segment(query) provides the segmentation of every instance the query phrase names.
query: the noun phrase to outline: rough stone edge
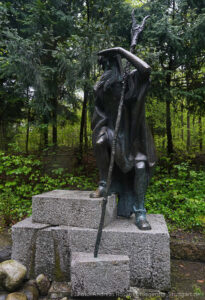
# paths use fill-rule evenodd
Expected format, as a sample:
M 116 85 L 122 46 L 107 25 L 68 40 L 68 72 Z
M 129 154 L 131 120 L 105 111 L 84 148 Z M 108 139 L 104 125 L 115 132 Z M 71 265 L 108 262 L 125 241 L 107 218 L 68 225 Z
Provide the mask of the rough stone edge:
M 61 222 L 51 221 L 49 217 L 48 220 L 42 220 L 42 218 L 39 218 L 37 214 L 35 213 L 37 209 L 34 204 L 35 200 L 40 201 L 41 199 L 45 199 L 49 202 L 49 199 L 54 200 L 54 201 L 58 199 L 66 200 L 70 199 L 72 201 L 78 200 L 81 201 L 85 201 L 85 206 L 87 201 L 90 201 L 92 205 L 91 206 L 95 204 L 99 206 L 99 216 L 96 215 L 96 220 L 92 221 L 90 225 L 81 223 L 78 227 L 96 229 L 98 229 L 99 223 L 100 222 L 101 206 L 103 201 L 103 197 L 97 198 L 90 198 L 89 195 L 92 191 L 82 191 L 74 190 L 70 191 L 66 190 L 54 190 L 52 191 L 43 193 L 38 195 L 34 195 L 32 198 L 32 208 L 34 212 L 31 218 L 33 223 L 45 224 L 45 223 L 50 225 L 53 226 L 59 226 L 63 225 L 65 226 L 76 227 L 76 224 L 72 224 L 64 222 L 59 221 Z M 113 194 L 108 197 L 108 200 L 104 223 L 104 227 L 105 227 L 110 224 L 116 219 L 117 215 L 117 203 L 116 196 L 117 195 Z M 55 192 L 70 192 L 70 195 L 68 196 L 63 197 L 63 196 L 56 194 L 55 196 Z M 54 193 L 54 195 L 51 194 Z
M 73 252 L 71 256 L 71 296 L 74 297 L 113 297 L 122 296 L 129 291 L 130 285 L 130 261 L 129 256 L 125 255 L 99 254 L 97 258 L 94 257 L 93 253 L 79 252 Z M 113 285 L 113 292 L 111 286 L 109 286 L 109 292 L 102 292 L 102 289 L 98 294 L 97 292 L 93 293 L 87 290 L 88 287 L 85 288 L 85 292 L 81 291 L 74 290 L 74 287 L 72 285 L 72 280 L 75 281 L 76 279 L 76 267 L 79 268 L 85 264 L 85 269 L 89 269 L 92 274 L 91 268 L 92 264 L 100 265 L 104 265 L 105 270 L 111 264 L 113 269 L 118 268 L 122 268 L 121 273 L 124 274 L 125 270 L 125 266 L 128 267 L 126 271 L 127 275 L 124 279 L 125 286 L 123 288 L 118 286 Z M 83 272 L 84 274 L 84 269 Z

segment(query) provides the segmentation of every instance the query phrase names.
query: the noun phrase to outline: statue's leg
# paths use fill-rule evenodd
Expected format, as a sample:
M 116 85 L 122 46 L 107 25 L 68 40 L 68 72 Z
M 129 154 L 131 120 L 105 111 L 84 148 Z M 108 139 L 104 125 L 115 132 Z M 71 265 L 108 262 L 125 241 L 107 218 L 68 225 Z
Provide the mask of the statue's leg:
M 110 160 L 110 157 L 109 144 L 107 132 L 104 128 L 100 133 L 95 145 L 95 155 L 98 169 L 99 169 L 100 180 L 98 188 L 95 192 L 91 193 L 90 197 L 94 198 L 101 197 L 105 195 L 106 185 L 108 172 Z
M 136 224 L 139 229 L 144 230 L 148 230 L 152 229 L 146 217 L 145 200 L 145 196 L 148 185 L 149 179 L 149 172 L 145 161 L 139 161 L 136 163 L 135 170 L 135 188 L 134 186 L 136 197 L 136 201 L 133 208 L 136 218 Z

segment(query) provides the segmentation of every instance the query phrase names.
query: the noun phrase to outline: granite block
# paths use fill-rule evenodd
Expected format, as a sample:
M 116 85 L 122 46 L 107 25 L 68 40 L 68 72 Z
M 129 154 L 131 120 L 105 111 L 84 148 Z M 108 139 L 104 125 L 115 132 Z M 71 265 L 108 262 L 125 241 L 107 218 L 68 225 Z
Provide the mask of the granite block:
M 50 224 L 51 225 L 66 225 L 75 227 L 92 228 L 98 229 L 101 213 L 101 209 L 103 198 L 90 198 L 89 196 L 91 192 L 87 191 L 54 190 L 54 191 L 45 193 L 38 195 L 32 197 L 32 218 L 33 222 Z M 106 210 L 104 226 L 105 226 L 112 222 L 116 218 L 117 210 L 117 203 L 115 195 L 110 195 L 108 199 Z
M 85 296 L 117 296 L 124 295 L 128 291 L 130 282 L 129 260 L 128 256 L 116 255 L 107 255 L 101 254 L 95 259 L 93 253 L 86 253 L 78 252 L 76 253 L 72 253 L 71 268 L 71 295 L 76 297 Z
M 102 238 L 99 251 L 99 254 L 126 255 L 130 258 L 130 275 L 131 285 L 143 288 L 155 289 L 165 291 L 170 290 L 170 258 L 169 235 L 163 215 L 147 215 L 148 220 L 153 228 L 148 231 L 142 231 L 138 229 L 134 223 L 134 218 L 126 219 L 122 218 L 118 218 L 103 229 Z M 70 277 L 70 253 L 79 252 L 93 253 L 97 234 L 97 229 L 79 227 L 63 226 L 57 226 L 55 227 L 44 224 L 32 223 L 30 218 L 23 221 L 13 226 L 13 241 L 12 258 L 18 260 L 26 266 L 33 278 L 43 272 L 48 276 L 50 280 L 61 281 L 68 281 Z
M 24 264 L 27 268 L 27 275 L 29 279 L 33 279 L 42 273 L 48 276 L 49 280 L 62 281 L 66 281 L 70 280 L 70 250 L 68 236 L 68 232 L 67 227 L 63 226 L 57 227 L 53 227 L 45 224 L 33 223 L 30 217 L 16 224 L 12 228 L 12 258 Z
M 20 262 L 27 267 L 28 272 L 27 270 L 28 277 L 32 271 L 35 258 L 36 248 L 36 242 L 37 234 L 41 231 L 49 226 L 49 225 L 46 224 L 32 223 L 32 218 L 30 217 L 12 226 L 12 253 L 11 258 Z
M 127 219 L 119 218 L 103 229 L 102 238 L 99 251 L 100 254 L 127 255 L 130 260 L 130 274 L 131 284 L 134 286 L 161 290 L 165 291 L 170 289 L 170 258 L 169 235 L 165 221 L 162 215 L 148 215 L 147 217 L 152 227 L 152 229 L 148 231 L 142 231 L 138 229 L 134 223 L 134 218 Z M 97 231 L 92 229 L 75 228 L 71 227 L 68 233 L 70 236 L 70 242 L 71 252 L 93 252 L 97 233 Z

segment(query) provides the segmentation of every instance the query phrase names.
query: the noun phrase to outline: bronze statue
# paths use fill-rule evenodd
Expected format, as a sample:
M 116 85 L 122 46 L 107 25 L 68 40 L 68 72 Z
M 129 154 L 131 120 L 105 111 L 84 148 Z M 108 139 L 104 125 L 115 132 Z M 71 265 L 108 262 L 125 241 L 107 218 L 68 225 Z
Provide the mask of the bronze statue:
M 100 179 L 99 186 L 96 192 L 92 193 L 90 197 L 105 197 L 107 193 L 116 193 L 119 199 L 118 204 L 118 216 L 129 217 L 135 212 L 136 218 L 136 224 L 140 230 L 147 230 L 152 229 L 146 218 L 146 211 L 144 205 L 146 192 L 150 178 L 151 172 L 156 160 L 155 149 L 151 134 L 146 124 L 145 115 L 145 97 L 149 87 L 150 81 L 150 66 L 132 53 L 120 47 L 108 49 L 99 52 L 99 62 L 102 66 L 104 72 L 94 88 L 95 96 L 95 108 L 92 121 L 93 139 L 93 143 L 97 164 L 100 174 Z M 109 171 L 115 128 L 119 109 L 118 107 L 123 95 L 123 104 L 120 117 L 118 121 L 119 125 L 115 138 L 113 166 L 110 183 L 108 184 L 107 179 Z M 139 34 L 142 30 L 142 26 L 137 25 L 133 21 L 133 28 L 138 30 L 138 35 L 133 29 L 131 49 L 133 51 Z M 135 69 L 130 72 L 127 67 L 123 74 L 122 62 L 122 58 L 126 59 Z

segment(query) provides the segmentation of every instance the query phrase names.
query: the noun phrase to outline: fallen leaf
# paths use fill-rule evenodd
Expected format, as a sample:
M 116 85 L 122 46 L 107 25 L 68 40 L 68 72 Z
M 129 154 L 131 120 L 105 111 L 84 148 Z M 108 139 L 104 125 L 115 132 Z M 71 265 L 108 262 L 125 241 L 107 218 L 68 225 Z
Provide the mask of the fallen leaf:
M 197 280 L 198 283 L 204 283 L 204 280 Z

